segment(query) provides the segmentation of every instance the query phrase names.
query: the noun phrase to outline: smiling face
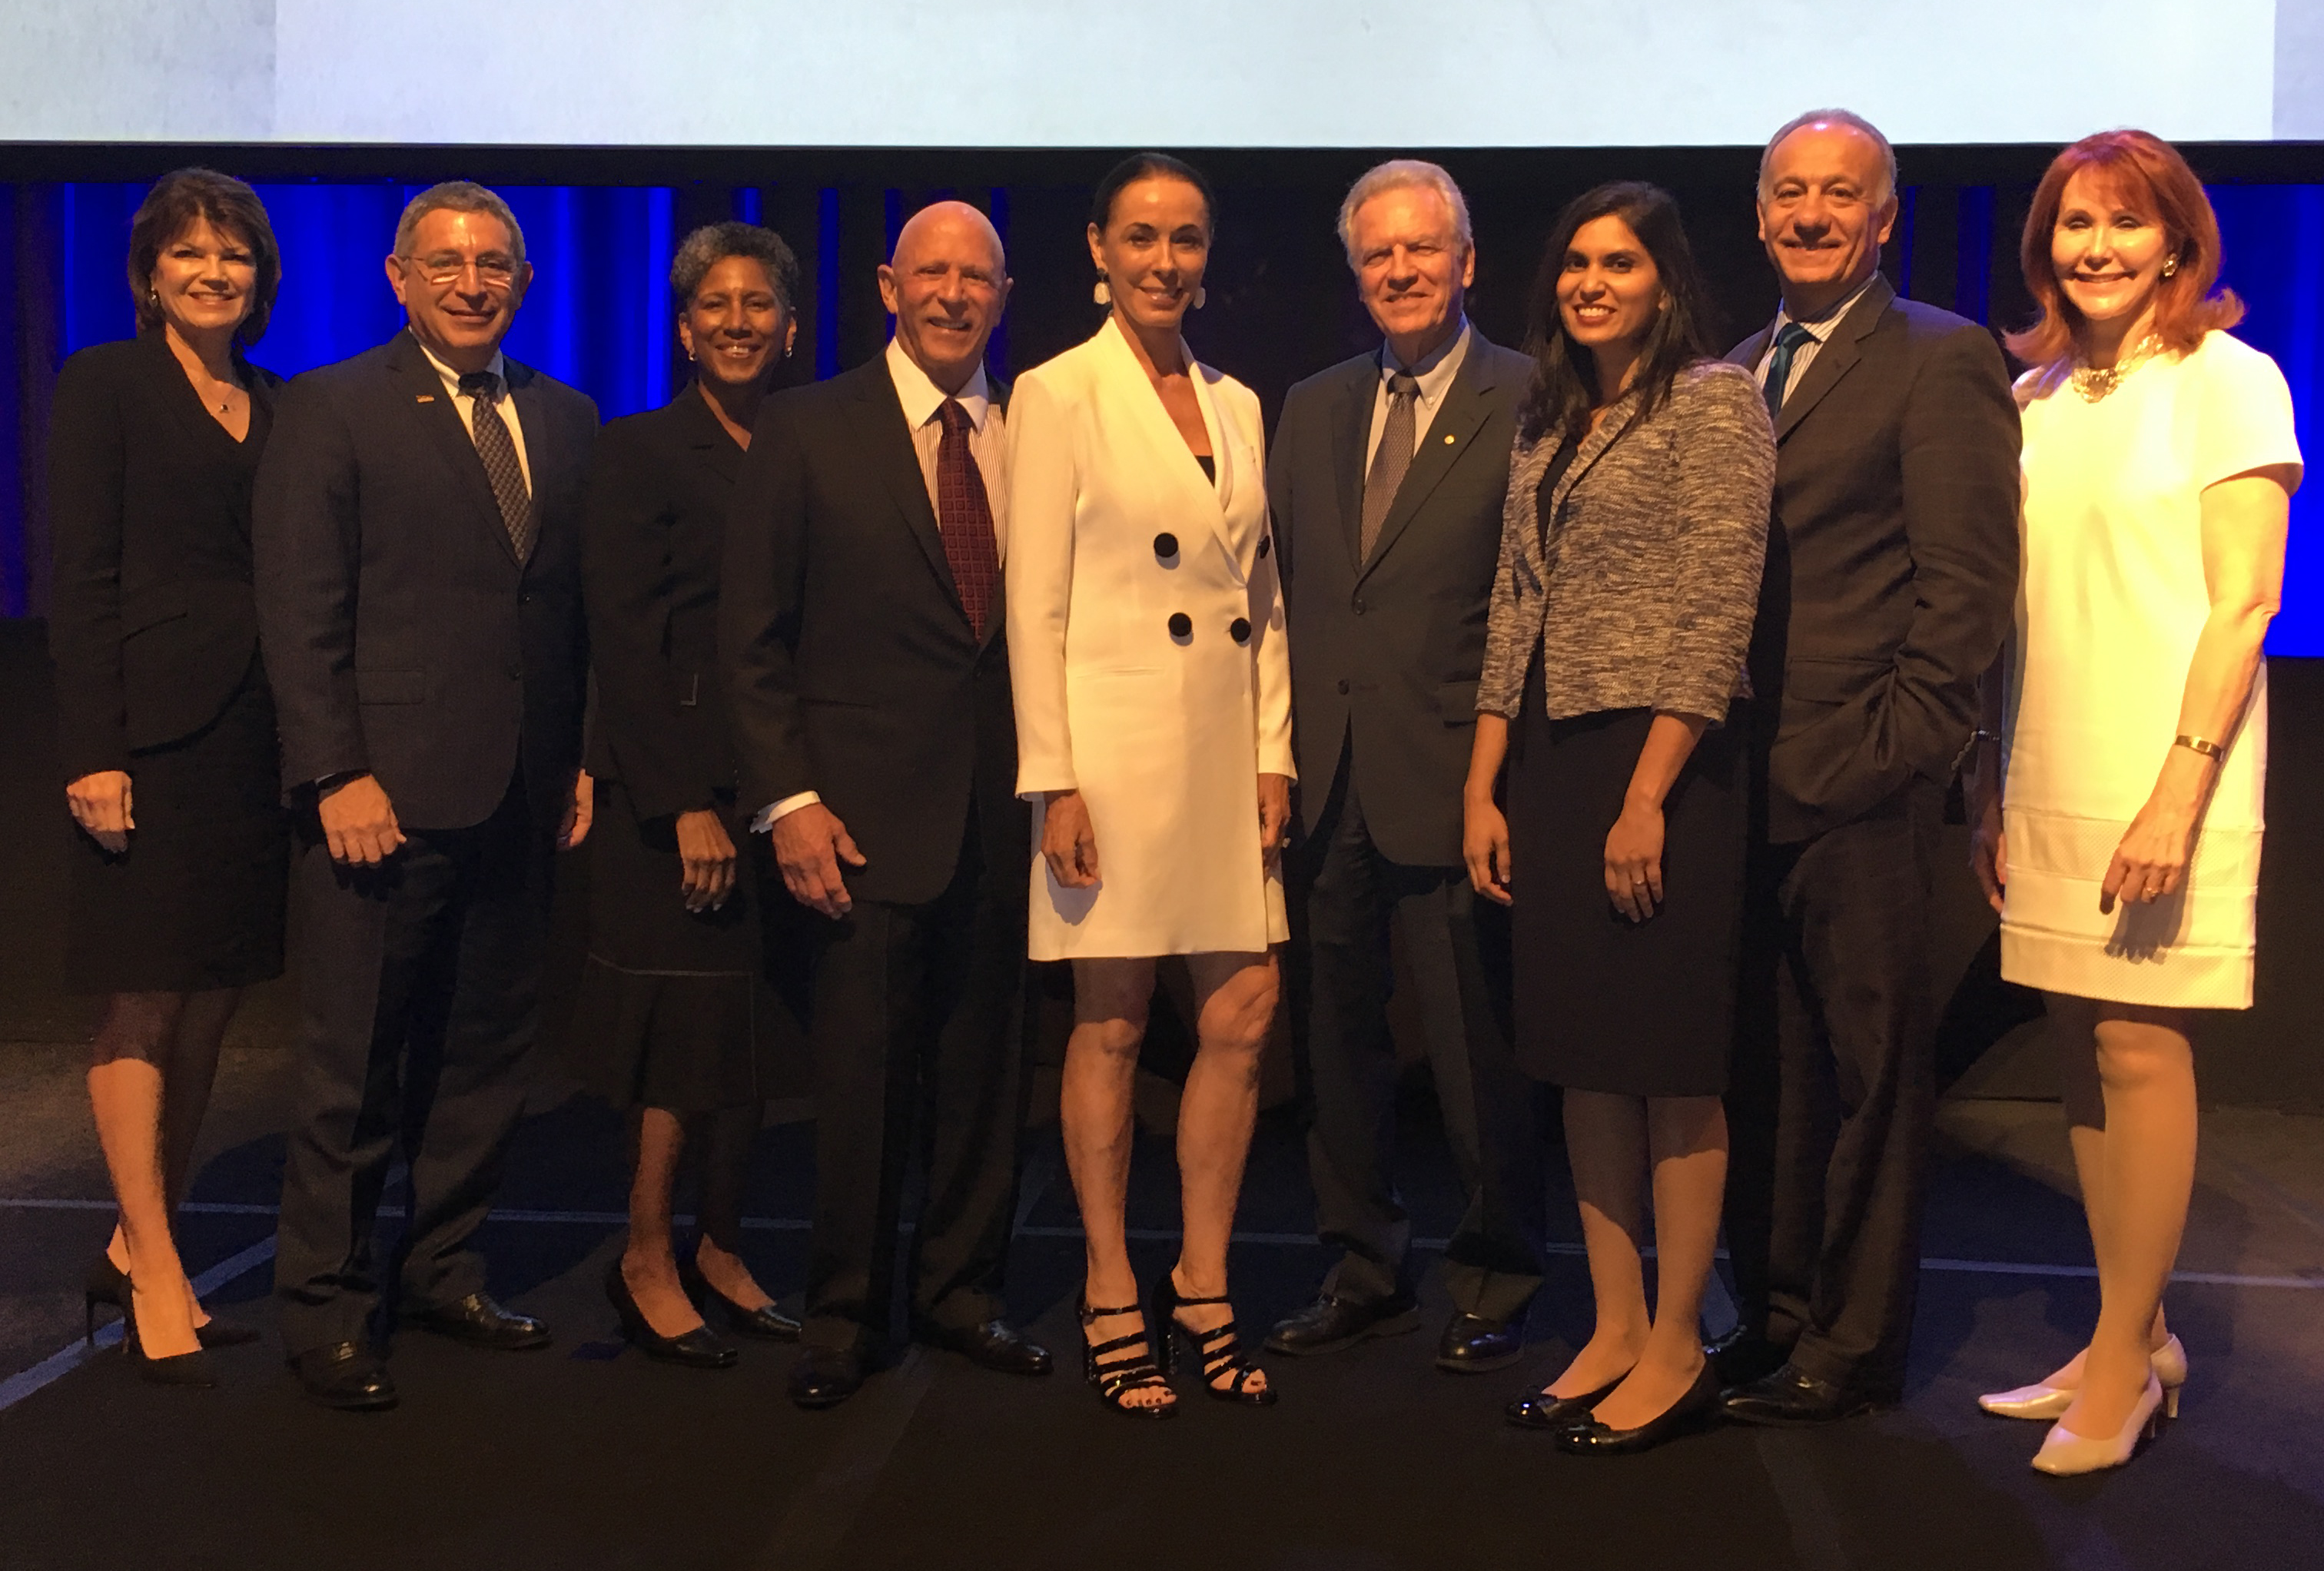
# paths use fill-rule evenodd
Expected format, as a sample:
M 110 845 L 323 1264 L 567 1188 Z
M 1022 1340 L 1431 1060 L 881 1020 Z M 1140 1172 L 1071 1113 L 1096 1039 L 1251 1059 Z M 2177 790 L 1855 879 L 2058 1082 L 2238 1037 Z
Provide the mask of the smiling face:
M 1799 127 L 1775 146 L 1766 158 L 1757 205 L 1758 234 L 1781 278 L 1787 310 L 1796 319 L 1816 320 L 1871 277 L 1897 215 L 1897 199 L 1890 185 L 1887 159 L 1877 143 L 1855 125 L 1819 120 Z
M 678 336 L 704 380 L 731 386 L 745 386 L 762 378 L 788 353 L 797 325 L 782 306 L 764 263 L 755 258 L 730 254 L 711 266 L 687 302 L 678 322 Z
M 1115 195 L 1104 230 L 1092 224 L 1087 236 L 1093 260 L 1108 282 L 1115 311 L 1141 331 L 1176 332 L 1201 284 L 1210 252 L 1210 213 L 1200 190 L 1190 182 L 1167 175 L 1154 175 L 1130 182 Z
M 197 342 L 237 329 L 248 316 L 254 303 L 257 264 L 254 249 L 239 237 L 218 228 L 198 216 L 159 251 L 149 282 L 164 319 L 183 340 Z
M 1462 312 L 1465 290 L 1474 282 L 1474 254 L 1460 245 L 1455 215 L 1443 193 L 1431 186 L 1391 188 L 1364 202 L 1351 217 L 1351 258 L 1364 305 L 1403 363 L 1412 365 L 1456 328 Z
M 532 276 L 531 266 L 516 256 L 514 237 L 503 221 L 490 214 L 438 208 L 424 214 L 415 225 L 405 254 L 387 258 L 387 277 L 406 310 L 412 335 L 446 364 L 462 372 L 484 370 L 512 323 Z
M 986 344 L 1005 307 L 1010 283 L 999 236 L 984 215 L 964 203 L 937 202 L 912 216 L 899 234 L 892 259 L 878 271 L 882 302 L 895 319 L 895 339 L 937 387 L 950 394 L 965 385 L 982 363 Z
M 2069 303 L 2089 323 L 2134 322 L 2152 308 L 2167 263 L 2176 248 L 2150 205 L 2139 201 L 2126 181 L 2109 179 L 2104 171 L 2087 167 L 2074 171 L 2064 186 L 2052 235 L 2051 255 L 2058 282 Z
M 1609 213 L 1582 225 L 1567 248 L 1555 289 L 1560 318 L 1565 332 L 1603 365 L 1634 358 L 1662 310 L 1664 292 L 1660 275 L 1647 250 L 1621 217 Z M 1600 395 L 1610 398 L 1617 389 L 1606 386 Z

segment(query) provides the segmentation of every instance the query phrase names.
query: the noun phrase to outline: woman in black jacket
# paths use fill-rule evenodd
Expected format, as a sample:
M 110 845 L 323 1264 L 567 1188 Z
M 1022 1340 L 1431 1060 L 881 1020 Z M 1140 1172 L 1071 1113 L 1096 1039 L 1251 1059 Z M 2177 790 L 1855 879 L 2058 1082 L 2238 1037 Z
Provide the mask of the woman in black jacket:
M 760 404 L 794 337 L 798 263 L 780 236 L 756 226 L 724 222 L 689 234 L 672 264 L 680 335 L 697 376 L 665 408 L 610 422 L 599 436 L 584 531 L 584 580 L 599 701 L 590 767 L 600 793 L 591 868 L 591 940 L 576 1015 L 574 1050 L 584 1079 L 617 1105 L 640 1108 L 628 1244 L 605 1281 L 627 1337 L 652 1356 L 702 1368 L 731 1366 L 736 1351 L 708 1331 L 699 1306 L 718 1300 L 732 1328 L 745 1335 L 795 1340 L 799 1325 L 777 1310 L 740 1258 L 740 1206 L 749 1149 L 761 1117 L 758 989 L 761 954 L 757 892 L 737 853 L 748 828 L 735 818 L 736 771 L 716 682 L 715 624 L 724 516 Z M 704 1184 L 699 1235 L 681 1265 L 671 1235 L 672 1195 L 681 1151 L 690 1143 L 699 1147 Z
M 209 171 L 189 168 L 158 180 L 133 221 L 127 269 L 140 329 L 135 339 L 90 347 L 66 363 L 55 391 L 50 443 L 54 590 L 51 624 L 67 805 L 75 823 L 66 947 L 67 986 L 106 997 L 88 1078 L 93 1112 L 120 1211 L 113 1239 L 89 1272 L 88 1304 L 117 1303 L 143 1373 L 171 1383 L 213 1383 L 200 1349 L 252 1336 L 208 1319 L 188 1281 L 171 1234 L 227 1024 L 243 988 L 281 974 L 288 840 L 281 799 L 273 707 L 258 656 L 251 561 L 251 491 L 280 382 L 242 357 L 264 330 L 280 279 L 279 254 L 264 208 L 248 185 Z

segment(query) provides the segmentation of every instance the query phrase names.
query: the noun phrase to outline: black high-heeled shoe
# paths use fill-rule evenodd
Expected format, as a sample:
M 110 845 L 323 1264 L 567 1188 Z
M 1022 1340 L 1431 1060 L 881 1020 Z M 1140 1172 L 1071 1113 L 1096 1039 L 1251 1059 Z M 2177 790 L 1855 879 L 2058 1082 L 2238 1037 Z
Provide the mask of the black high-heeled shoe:
M 1252 1406 L 1274 1405 L 1277 1399 L 1273 1387 L 1252 1387 L 1251 1379 L 1264 1372 L 1241 1354 L 1233 1317 L 1207 1331 L 1197 1331 L 1176 1319 L 1179 1308 L 1229 1303 L 1226 1297 L 1182 1298 L 1176 1290 L 1173 1273 L 1167 1270 L 1157 1281 L 1149 1298 L 1149 1317 L 1163 1326 L 1158 1350 L 1161 1371 L 1166 1378 L 1172 1372 L 1175 1355 L 1172 1334 L 1184 1338 L 1201 1365 L 1204 1389 L 1213 1399 Z M 1230 1369 L 1234 1377 L 1223 1386 L 1213 1382 Z
M 1508 1402 L 1503 1409 L 1508 1421 L 1516 1427 L 1557 1431 L 1588 1419 L 1592 1409 L 1616 1389 L 1626 1375 L 1595 1391 L 1564 1397 L 1552 1396 L 1545 1389 L 1530 1391 Z
M 610 1263 L 605 1280 L 605 1292 L 621 1322 L 623 1338 L 651 1358 L 687 1367 L 706 1369 L 726 1369 L 739 1361 L 739 1350 L 719 1340 L 706 1325 L 697 1326 L 677 1336 L 664 1336 L 652 1329 L 624 1279 L 619 1256 Z
M 108 1254 L 101 1253 L 89 1267 L 85 1280 L 85 1342 L 93 1347 L 98 1306 L 105 1304 L 125 1311 L 129 1284 L 128 1275 L 112 1263 Z M 258 1331 L 215 1317 L 195 1327 L 198 1341 L 205 1349 L 242 1345 L 255 1342 L 259 1336 Z
M 796 1343 L 802 1331 L 801 1323 L 771 1304 L 751 1309 L 726 1297 L 710 1283 L 698 1264 L 699 1238 L 677 1264 L 682 1288 L 700 1308 L 714 1303 L 723 1310 L 730 1328 L 738 1334 L 763 1340 Z
M 1085 1289 L 1077 1298 L 1076 1316 L 1083 1331 L 1084 1378 L 1108 1409 L 1129 1417 L 1160 1419 L 1176 1417 L 1176 1402 L 1131 1403 L 1123 1400 L 1129 1391 L 1143 1389 L 1168 1389 L 1167 1381 L 1148 1351 L 1131 1354 L 1124 1350 L 1150 1345 L 1139 1305 L 1114 1308 L 1092 1308 L 1088 1303 Z M 1088 1341 L 1088 1328 L 1099 1318 L 1139 1315 L 1141 1325 L 1139 1332 L 1094 1344 Z
M 123 1351 L 133 1360 L 142 1379 L 152 1384 L 199 1388 L 215 1387 L 218 1382 L 205 1349 L 199 1347 L 188 1353 L 157 1358 L 148 1356 L 143 1351 L 136 1328 L 133 1292 L 125 1272 L 122 1278 L 121 1306 L 124 1317 Z
M 1665 1411 L 1640 1426 L 1615 1431 L 1591 1416 L 1558 1432 L 1556 1442 L 1561 1450 L 1576 1455 L 1630 1455 L 1651 1449 L 1668 1440 L 1703 1428 L 1718 1410 L 1721 1385 L 1715 1368 L 1707 1359 L 1688 1390 Z

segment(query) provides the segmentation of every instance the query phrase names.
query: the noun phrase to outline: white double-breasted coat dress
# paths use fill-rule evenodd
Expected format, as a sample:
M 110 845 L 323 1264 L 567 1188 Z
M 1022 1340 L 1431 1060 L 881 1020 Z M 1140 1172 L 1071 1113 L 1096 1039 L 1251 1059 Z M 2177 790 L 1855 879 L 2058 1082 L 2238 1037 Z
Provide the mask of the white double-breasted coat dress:
M 1188 358 L 1217 477 L 1206 477 L 1120 328 L 1110 318 L 1094 337 L 1020 376 L 1009 408 L 1010 486 L 1007 628 L 1019 747 L 1019 790 L 1035 814 L 1028 951 L 1035 960 L 1261 951 L 1288 937 L 1279 871 L 1263 864 L 1258 812 L 1259 774 L 1293 775 L 1288 655 L 1263 480 L 1263 438 L 1258 398 L 1240 384 Z M 1102 878 L 1092 889 L 1067 889 L 1056 882 L 1038 852 L 1045 792 L 1079 790 L 1092 818 Z

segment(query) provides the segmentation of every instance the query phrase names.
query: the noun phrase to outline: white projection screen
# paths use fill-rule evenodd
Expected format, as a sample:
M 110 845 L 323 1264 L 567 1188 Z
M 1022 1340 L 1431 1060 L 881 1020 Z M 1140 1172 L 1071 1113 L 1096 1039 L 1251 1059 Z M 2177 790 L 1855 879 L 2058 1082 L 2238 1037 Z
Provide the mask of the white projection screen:
M 0 141 L 868 147 L 1223 146 L 1296 147 L 1752 144 L 1800 108 L 1838 102 L 1870 116 L 1902 143 L 2062 142 L 2098 127 L 2135 123 L 2179 141 L 2324 137 L 2324 0 L 2119 0 L 2104 7 L 2048 0 L 1669 0 L 1611 6 L 1596 0 L 1472 0 L 1429 8 L 1397 0 L 1186 0 L 1109 5 L 1084 0 L 982 0 L 939 5 L 871 0 L 512 0 L 447 8 L 320 0 L 0 0 Z

